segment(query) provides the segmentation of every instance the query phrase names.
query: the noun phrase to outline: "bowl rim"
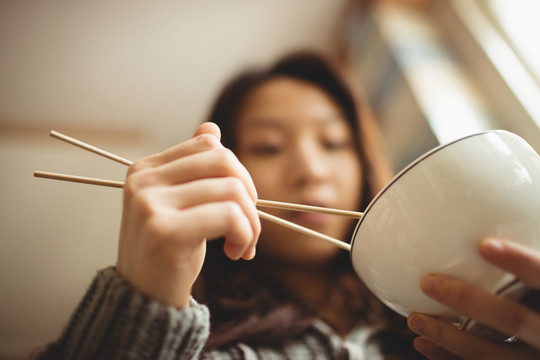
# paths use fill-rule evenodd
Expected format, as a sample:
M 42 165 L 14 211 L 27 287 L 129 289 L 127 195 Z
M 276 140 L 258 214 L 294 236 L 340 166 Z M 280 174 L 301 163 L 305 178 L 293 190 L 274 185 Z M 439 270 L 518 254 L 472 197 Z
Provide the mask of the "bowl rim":
M 519 136 L 509 131 L 498 129 L 494 129 L 471 134 L 467 135 L 437 146 L 417 158 L 397 173 L 373 198 L 363 212 L 363 216 L 359 220 L 356 225 L 350 240 L 351 249 L 349 255 L 354 268 L 354 262 L 352 262 L 352 258 L 354 250 L 355 240 L 358 230 L 370 211 L 370 210 L 381 196 L 400 178 L 415 167 L 421 162 L 427 158 L 449 146 L 467 139 L 474 137 L 483 136 L 487 134 L 496 133 L 506 134 L 514 136 Z

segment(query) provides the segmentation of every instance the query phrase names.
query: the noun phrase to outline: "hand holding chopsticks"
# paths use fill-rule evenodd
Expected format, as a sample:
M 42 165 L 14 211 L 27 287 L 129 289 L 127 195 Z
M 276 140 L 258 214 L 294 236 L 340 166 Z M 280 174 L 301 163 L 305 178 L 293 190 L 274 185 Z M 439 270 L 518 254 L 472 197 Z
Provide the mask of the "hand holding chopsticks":
M 255 254 L 256 243 L 260 232 L 260 217 L 310 236 L 316 237 L 350 252 L 349 244 L 258 210 L 252 204 L 257 200 L 257 206 L 326 213 L 359 218 L 361 213 L 256 199 L 256 191 L 250 176 L 236 158 L 217 141 L 219 134 L 213 124 L 200 127 L 198 131 L 205 138 L 191 139 L 161 153 L 133 162 L 57 132 L 51 132 L 51 136 L 84 149 L 131 167 L 125 182 L 37 171 L 33 174 L 38 177 L 121 188 L 125 188 L 123 209 L 116 271 L 137 290 L 166 304 L 178 307 L 188 306 L 192 287 L 202 268 L 206 252 L 207 239 L 225 237 L 224 252 L 231 259 L 251 259 Z
M 297 204 L 257 199 L 257 206 L 262 207 L 275 208 L 298 211 L 329 214 L 360 219 L 363 214 L 359 212 Z M 124 182 L 79 176 L 70 175 L 40 171 L 35 171 L 33 176 L 44 178 L 103 186 L 120 188 L 124 188 Z M 258 210 L 259 216 L 265 219 L 308 235 L 316 237 L 331 243 L 345 250 L 350 251 L 350 245 L 344 242 L 279 218 Z M 128 166 L 133 165 L 133 162 L 124 158 L 81 141 L 55 131 L 51 131 L 50 135 L 55 138 L 96 154 Z

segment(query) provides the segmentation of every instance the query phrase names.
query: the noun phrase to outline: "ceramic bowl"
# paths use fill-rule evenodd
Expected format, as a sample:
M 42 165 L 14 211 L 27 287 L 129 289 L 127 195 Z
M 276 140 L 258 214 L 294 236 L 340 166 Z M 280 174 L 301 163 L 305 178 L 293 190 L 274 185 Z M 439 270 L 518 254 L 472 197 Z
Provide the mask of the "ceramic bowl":
M 358 222 L 352 239 L 351 260 L 356 272 L 366 285 L 383 303 L 404 316 L 412 312 L 423 312 L 451 320 L 460 320 L 458 314 L 424 295 L 419 286 L 421 278 L 428 273 L 438 273 L 452 276 L 494 293 L 514 280 L 513 276 L 500 270 L 483 260 L 477 250 L 478 242 L 487 237 L 496 237 L 518 242 L 536 249 L 540 249 L 540 156 L 521 137 L 506 131 L 490 131 L 465 137 L 434 149 L 419 158 L 394 177 L 385 188 L 380 191 L 365 210 L 363 218 Z

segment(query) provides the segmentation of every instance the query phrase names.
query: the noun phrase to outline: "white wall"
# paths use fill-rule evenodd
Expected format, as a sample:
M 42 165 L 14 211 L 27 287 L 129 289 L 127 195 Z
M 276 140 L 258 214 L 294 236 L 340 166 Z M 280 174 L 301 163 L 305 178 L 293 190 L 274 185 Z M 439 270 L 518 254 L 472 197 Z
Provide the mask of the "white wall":
M 188 137 L 205 116 L 216 91 L 231 73 L 253 62 L 265 62 L 288 50 L 307 47 L 328 50 L 332 48 L 332 31 L 345 5 L 345 0 L 325 0 L 221 1 L 217 0 L 149 2 L 138 0 L 128 2 L 104 0 L 82 2 L 29 0 L 0 2 L 0 164 L 1 168 L 0 245 L 0 358 L 21 358 L 32 348 L 55 338 L 80 298 L 96 270 L 114 263 L 120 214 L 121 190 L 32 178 L 32 172 L 37 169 L 122 180 L 126 168 L 48 137 L 49 129 L 62 131 L 131 159 L 165 148 Z

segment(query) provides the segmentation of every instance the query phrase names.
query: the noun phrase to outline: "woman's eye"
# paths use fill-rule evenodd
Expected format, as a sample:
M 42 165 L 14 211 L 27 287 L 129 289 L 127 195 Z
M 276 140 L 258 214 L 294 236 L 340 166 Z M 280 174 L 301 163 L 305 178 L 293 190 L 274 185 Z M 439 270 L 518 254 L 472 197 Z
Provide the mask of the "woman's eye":
M 252 147 L 252 153 L 256 154 L 257 155 L 262 155 L 266 156 L 278 154 L 281 150 L 281 146 L 279 145 L 267 144 L 263 144 L 261 145 L 256 145 Z
M 340 150 L 345 149 L 349 147 L 349 142 L 345 141 L 327 141 L 325 142 L 324 143 L 324 147 L 328 150 Z

